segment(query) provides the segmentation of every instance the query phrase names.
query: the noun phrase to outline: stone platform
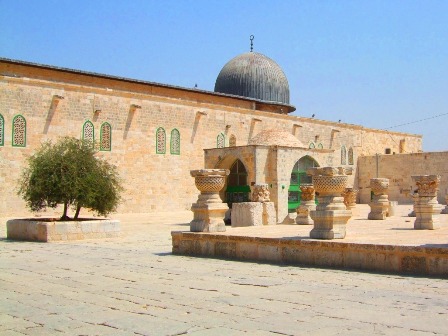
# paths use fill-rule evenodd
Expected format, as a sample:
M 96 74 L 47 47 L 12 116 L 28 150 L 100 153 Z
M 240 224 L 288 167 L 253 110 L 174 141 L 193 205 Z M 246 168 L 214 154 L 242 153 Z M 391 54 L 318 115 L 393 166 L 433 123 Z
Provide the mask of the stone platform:
M 347 225 L 347 235 L 345 239 L 323 240 L 309 239 L 309 233 L 313 226 L 289 225 L 232 228 L 227 226 L 227 232 L 213 233 L 172 232 L 172 241 L 174 254 L 288 264 L 304 265 L 345 269 L 356 269 L 381 272 L 430 275 L 448 277 L 448 215 L 440 215 L 441 229 L 435 230 L 413 230 L 414 219 L 406 216 L 412 209 L 411 205 L 397 205 L 397 215 L 380 221 L 367 221 L 369 209 L 368 205 L 357 205 Z

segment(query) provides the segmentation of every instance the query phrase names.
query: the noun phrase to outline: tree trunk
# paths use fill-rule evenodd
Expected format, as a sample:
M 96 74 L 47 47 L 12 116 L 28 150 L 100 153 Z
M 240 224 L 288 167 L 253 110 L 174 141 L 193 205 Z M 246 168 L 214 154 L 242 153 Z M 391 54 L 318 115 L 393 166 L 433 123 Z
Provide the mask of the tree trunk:
M 74 217 L 75 220 L 78 219 L 78 218 L 81 208 L 82 207 L 78 204 L 76 208 L 76 211 Z
M 67 202 L 64 202 L 64 205 L 63 214 L 61 218 L 61 220 L 66 220 L 70 218 L 67 216 L 68 206 Z

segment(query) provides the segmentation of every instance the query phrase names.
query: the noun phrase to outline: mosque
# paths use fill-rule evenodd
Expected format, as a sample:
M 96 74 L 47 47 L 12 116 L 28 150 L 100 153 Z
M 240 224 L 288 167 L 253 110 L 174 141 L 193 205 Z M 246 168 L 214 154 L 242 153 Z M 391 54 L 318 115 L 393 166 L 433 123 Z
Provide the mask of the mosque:
M 409 192 L 412 187 L 411 174 L 433 170 L 443 173 L 440 197 L 442 201 L 448 185 L 445 165 L 448 160 L 448 153 L 422 153 L 422 137 L 418 135 L 367 128 L 362 126 L 289 115 L 296 110 L 290 102 L 289 85 L 286 75 L 278 64 L 267 56 L 251 50 L 230 60 L 218 74 L 213 92 L 58 67 L 0 58 L 0 186 L 0 213 L 4 216 L 22 216 L 27 213 L 25 204 L 16 194 L 16 184 L 27 158 L 46 140 L 66 136 L 72 136 L 99 143 L 99 155 L 118 167 L 125 189 L 119 211 L 139 213 L 184 210 L 190 209 L 198 194 L 189 170 L 204 168 L 225 168 L 231 171 L 221 196 L 231 207 L 233 203 L 248 200 L 251 184 L 268 184 L 277 211 L 277 223 L 285 222 L 300 203 L 300 185 L 311 181 L 305 172 L 307 168 L 317 166 L 352 166 L 355 172 L 349 183 L 359 190 L 358 202 L 367 203 L 370 199 L 369 179 L 378 175 L 392 178 L 390 200 L 409 202 Z

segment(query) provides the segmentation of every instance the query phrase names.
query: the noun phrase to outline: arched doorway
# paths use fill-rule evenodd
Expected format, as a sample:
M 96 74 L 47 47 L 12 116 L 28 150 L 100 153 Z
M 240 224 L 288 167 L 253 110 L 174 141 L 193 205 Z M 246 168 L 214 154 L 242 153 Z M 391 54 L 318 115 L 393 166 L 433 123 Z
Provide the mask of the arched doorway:
M 300 187 L 301 184 L 308 184 L 312 183 L 312 177 L 306 174 L 306 170 L 310 168 L 319 166 L 317 162 L 313 158 L 309 156 L 304 156 L 296 162 L 293 168 L 291 173 L 290 184 L 288 191 L 288 212 L 291 213 L 295 212 L 297 207 L 300 205 L 301 194 Z
M 226 201 L 230 209 L 233 203 L 245 202 L 249 202 L 250 187 L 247 182 L 247 171 L 243 163 L 238 159 L 231 165 L 230 173 L 227 180 L 226 197 Z

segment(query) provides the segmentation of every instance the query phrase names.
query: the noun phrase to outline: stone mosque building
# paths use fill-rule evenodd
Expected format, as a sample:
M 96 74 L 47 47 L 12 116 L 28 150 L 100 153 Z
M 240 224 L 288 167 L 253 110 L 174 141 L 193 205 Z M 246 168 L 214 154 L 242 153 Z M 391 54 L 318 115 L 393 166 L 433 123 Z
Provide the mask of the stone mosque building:
M 391 178 L 390 200 L 410 202 L 409 193 L 412 188 L 411 174 L 442 173 L 441 192 L 438 199 L 441 203 L 448 186 L 448 153 L 422 153 L 422 137 L 418 135 L 365 128 L 361 126 L 290 115 L 296 109 L 289 101 L 289 87 L 287 77 L 277 63 L 262 54 L 251 51 L 237 56 L 224 65 L 217 77 L 214 92 L 118 77 L 8 59 L 0 59 L 0 216 L 22 216 L 27 214 L 25 203 L 16 195 L 17 181 L 28 157 L 47 139 L 55 140 L 62 136 L 72 136 L 99 143 L 99 155 L 118 167 L 125 189 L 119 211 L 140 213 L 149 212 L 187 210 L 196 201 L 198 192 L 189 170 L 204 168 L 228 168 L 231 172 L 221 196 L 230 206 L 234 203 L 248 200 L 251 184 L 269 184 L 271 199 L 275 203 L 278 223 L 284 222 L 300 203 L 300 184 L 311 181 L 305 173 L 307 168 L 315 166 L 353 166 L 355 173 L 349 182 L 359 190 L 358 202 L 367 203 L 370 199 L 369 179 L 378 176 Z

